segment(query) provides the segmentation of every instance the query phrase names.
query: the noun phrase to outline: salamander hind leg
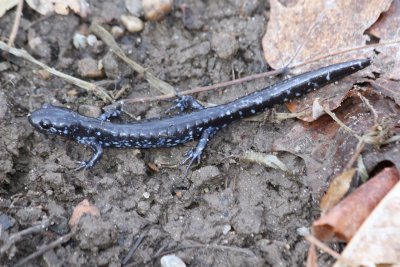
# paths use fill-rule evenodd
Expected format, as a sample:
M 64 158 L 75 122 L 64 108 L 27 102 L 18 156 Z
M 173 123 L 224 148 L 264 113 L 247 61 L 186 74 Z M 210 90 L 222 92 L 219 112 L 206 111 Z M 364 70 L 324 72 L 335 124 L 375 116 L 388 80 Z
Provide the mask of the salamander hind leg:
M 214 127 L 209 127 L 203 131 L 198 143 L 196 147 L 186 152 L 184 156 L 187 157 L 179 164 L 182 165 L 188 163 L 184 175 L 185 177 L 187 174 L 189 169 L 195 160 L 197 160 L 198 165 L 200 162 L 201 156 L 203 152 L 207 145 L 207 144 L 211 137 L 215 135 L 215 134 L 218 130 L 218 128 Z
M 92 167 L 93 166 L 101 159 L 103 152 L 102 146 L 100 144 L 93 142 L 88 144 L 91 149 L 92 149 L 94 153 L 92 157 L 89 160 L 81 161 L 78 162 L 79 166 L 75 169 L 75 171 L 82 170 L 82 169 L 85 170 Z
M 175 101 L 174 99 L 175 105 L 167 109 L 166 113 L 169 113 L 174 110 L 178 110 L 180 112 L 179 113 L 184 111 L 187 110 L 199 110 L 204 109 L 204 106 L 201 104 L 195 99 L 192 96 L 184 95 L 183 96 L 177 95 L 177 99 Z

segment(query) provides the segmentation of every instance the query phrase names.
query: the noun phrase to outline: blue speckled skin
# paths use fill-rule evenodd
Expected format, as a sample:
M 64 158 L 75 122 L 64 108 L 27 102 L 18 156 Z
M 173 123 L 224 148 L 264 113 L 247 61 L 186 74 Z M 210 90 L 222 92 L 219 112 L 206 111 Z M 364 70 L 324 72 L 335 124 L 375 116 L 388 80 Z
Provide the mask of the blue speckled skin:
M 85 117 L 71 110 L 46 104 L 41 108 L 29 114 L 29 122 L 39 131 L 43 133 L 65 136 L 82 144 L 90 146 L 95 152 L 90 160 L 81 162 L 79 169 L 92 167 L 101 157 L 103 148 L 111 147 L 124 148 L 145 148 L 170 147 L 185 143 L 192 140 L 200 138 L 199 143 L 195 149 L 189 151 L 185 161 L 189 160 L 189 168 L 195 159 L 199 160 L 202 152 L 206 146 L 208 140 L 221 128 L 238 119 L 251 116 L 275 105 L 283 103 L 317 89 L 367 67 L 371 63 L 369 59 L 360 59 L 332 65 L 293 77 L 238 99 L 229 103 L 209 108 L 198 107 L 195 111 L 157 119 L 147 120 L 126 124 L 119 124 L 108 122 L 108 116 L 118 116 L 119 112 L 96 118 Z

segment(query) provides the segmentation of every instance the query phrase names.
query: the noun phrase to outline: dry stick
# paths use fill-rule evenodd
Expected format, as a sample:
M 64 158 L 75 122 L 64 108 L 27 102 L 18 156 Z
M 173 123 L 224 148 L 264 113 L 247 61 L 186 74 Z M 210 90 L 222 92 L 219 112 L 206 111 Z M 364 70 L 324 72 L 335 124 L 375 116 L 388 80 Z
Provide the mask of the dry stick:
M 144 235 L 140 235 L 136 240 L 133 246 L 129 251 L 127 255 L 123 258 L 122 263 L 123 266 L 126 265 L 126 264 L 134 254 L 139 247 L 142 242 L 146 236 Z
M 159 91 L 164 94 L 171 94 L 175 95 L 176 93 L 174 87 L 167 83 L 159 79 L 139 64 L 127 57 L 123 51 L 118 45 L 114 39 L 111 34 L 98 24 L 95 23 L 90 26 L 90 30 L 102 39 L 112 50 L 115 54 L 125 62 L 133 69 L 146 79 L 153 87 Z
M 24 0 L 19 0 L 16 12 L 15 17 L 14 23 L 9 37 L 8 44 L 9 46 L 13 46 L 18 30 L 22 14 L 22 12 Z
M 325 244 L 313 236 L 311 235 L 307 235 L 309 236 L 305 236 L 305 239 L 312 244 L 313 244 L 336 259 L 342 263 L 352 267 L 357 267 L 358 265 L 349 260 L 345 258 L 341 255 L 335 251 L 333 250 Z
M 113 102 L 113 100 L 109 94 L 107 93 L 105 89 L 92 83 L 87 82 L 74 77 L 63 73 L 52 68 L 46 65 L 32 57 L 29 53 L 22 49 L 18 49 L 11 47 L 3 42 L 0 41 L 0 49 L 6 51 L 14 56 L 23 58 L 39 66 L 44 69 L 50 73 L 63 79 L 70 83 L 71 83 L 88 91 L 91 91 L 98 95 L 103 101 L 108 102 Z
M 398 45 L 400 44 L 400 40 L 394 40 L 392 41 L 379 43 L 377 44 L 372 44 L 360 46 L 343 50 L 341 50 L 334 52 L 318 57 L 313 58 L 307 61 L 292 65 L 290 68 L 291 69 L 299 67 L 313 63 L 327 58 L 343 54 L 346 54 L 351 52 L 364 50 L 369 49 L 374 49 L 380 47 L 388 46 L 393 45 Z
M 391 89 L 385 86 L 383 86 L 372 80 L 367 80 L 368 83 L 376 90 L 381 91 L 385 91 L 390 93 L 394 95 L 400 95 L 397 91 Z
M 47 228 L 50 224 L 50 220 L 46 220 L 37 225 L 36 225 L 16 233 L 10 236 L 8 240 L 0 249 L 0 255 L 4 254 L 9 248 L 17 242 L 21 240 L 24 236 L 35 233 L 40 232 Z
M 196 87 L 192 89 L 179 92 L 179 95 L 187 95 L 216 89 L 221 88 L 246 82 L 257 79 L 278 75 L 286 72 L 286 68 L 282 68 L 277 70 L 276 70 L 248 76 L 238 79 L 203 87 Z M 141 103 L 149 101 L 154 101 L 175 98 L 177 94 L 167 94 L 150 97 L 127 99 L 120 100 L 110 105 L 111 106 L 123 105 L 126 104 Z
M 51 249 L 55 248 L 60 245 L 69 241 L 75 233 L 75 232 L 73 229 L 71 232 L 63 236 L 48 244 L 41 247 L 35 252 L 31 254 L 25 258 L 15 264 L 15 267 L 22 266 L 23 266 L 30 261 L 42 255 Z
M 283 68 L 272 71 L 265 72 L 253 75 L 248 76 L 235 80 L 220 83 L 209 86 L 203 87 L 197 87 L 193 89 L 180 92 L 178 94 L 184 95 L 196 93 L 221 88 L 232 85 L 239 84 L 253 80 L 271 76 L 280 74 L 290 70 L 310 64 L 331 57 L 342 54 L 344 54 L 359 50 L 372 49 L 385 46 L 396 45 L 400 44 L 400 40 L 393 40 L 395 41 L 386 42 L 375 44 L 366 45 L 348 49 L 338 51 L 314 58 L 307 61 L 292 65 L 288 68 Z M 110 106 L 128 104 L 141 102 L 154 101 L 168 99 L 173 98 L 177 95 L 173 94 L 165 94 L 151 97 L 128 99 L 118 100 L 120 101 Z

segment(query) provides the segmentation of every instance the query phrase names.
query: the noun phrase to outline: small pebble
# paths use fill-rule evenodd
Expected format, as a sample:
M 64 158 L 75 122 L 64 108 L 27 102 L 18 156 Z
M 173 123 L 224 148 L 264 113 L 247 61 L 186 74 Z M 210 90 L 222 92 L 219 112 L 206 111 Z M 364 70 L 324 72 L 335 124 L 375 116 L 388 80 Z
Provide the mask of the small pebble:
M 73 44 L 76 49 L 85 48 L 87 47 L 87 38 L 83 35 L 79 33 L 75 33 L 73 37 Z
M 148 211 L 150 209 L 150 205 L 149 201 L 141 201 L 139 202 L 138 202 L 137 206 L 137 210 L 138 214 L 143 215 L 145 215 Z
M 90 46 L 94 46 L 98 40 L 97 39 L 95 35 L 91 34 L 86 38 L 87 40 L 87 44 Z
M 186 265 L 180 258 L 173 254 L 169 255 L 166 255 L 161 258 L 160 262 L 162 267 L 186 267 Z
M 143 10 L 146 18 L 153 21 L 156 20 L 161 20 L 167 14 L 172 10 L 173 4 L 173 0 L 143 0 Z
M 142 2 L 141 0 L 125 0 L 125 6 L 128 11 L 133 15 L 137 17 L 139 17 L 143 15 L 143 11 Z
M 224 226 L 222 232 L 224 235 L 228 234 L 231 229 L 231 225 L 227 224 L 225 225 Z
M 144 23 L 138 18 L 134 16 L 127 15 L 123 15 L 122 14 L 121 19 L 122 22 L 129 32 L 133 33 L 142 31 L 144 27 Z
M 144 192 L 143 195 L 144 198 L 147 199 L 150 197 L 150 193 L 148 192 Z
M 233 35 L 226 33 L 219 33 L 213 35 L 211 41 L 211 45 L 213 49 L 217 54 L 219 58 L 226 59 L 230 58 L 235 55 L 239 48 L 239 44 L 235 37 Z
M 310 235 L 310 231 L 309 228 L 305 227 L 300 227 L 296 229 L 297 233 L 301 236 L 305 236 Z
M 121 27 L 117 26 L 113 26 L 111 29 L 111 33 L 115 39 L 116 39 L 120 38 L 123 34 L 124 33 L 124 29 Z
M 98 61 L 88 57 L 78 61 L 78 73 L 82 76 L 80 77 L 89 78 L 98 78 L 103 77 L 104 73 L 102 64 L 100 66 Z
M 86 105 L 80 105 L 78 108 L 78 112 L 83 115 L 85 116 L 97 118 L 98 117 L 102 114 L 101 110 L 98 106 Z

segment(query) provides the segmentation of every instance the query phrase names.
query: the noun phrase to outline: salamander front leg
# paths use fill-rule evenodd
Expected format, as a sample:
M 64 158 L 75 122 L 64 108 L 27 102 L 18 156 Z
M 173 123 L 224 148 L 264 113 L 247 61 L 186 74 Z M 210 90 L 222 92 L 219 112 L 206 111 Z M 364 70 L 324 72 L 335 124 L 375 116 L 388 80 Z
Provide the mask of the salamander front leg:
M 184 95 L 183 96 L 177 95 L 177 99 L 174 100 L 175 103 L 176 104 L 168 109 L 167 109 L 166 113 L 169 113 L 174 110 L 179 110 L 177 111 L 182 112 L 186 110 L 199 110 L 204 109 L 204 106 L 201 104 L 195 99 L 192 96 Z
M 100 144 L 96 143 L 93 142 L 88 144 L 91 149 L 92 149 L 94 153 L 90 160 L 82 161 L 78 162 L 79 166 L 74 170 L 76 171 L 84 169 L 84 170 L 92 167 L 95 163 L 101 159 L 103 152 L 102 146 Z
M 213 127 L 209 127 L 203 131 L 198 143 L 196 147 L 192 149 L 191 149 L 185 153 L 186 158 L 179 165 L 183 165 L 189 162 L 187 166 L 185 171 L 184 176 L 186 176 L 189 169 L 195 160 L 197 160 L 198 165 L 200 162 L 201 156 L 203 152 L 206 147 L 208 142 L 213 135 L 218 131 L 218 128 Z
M 103 121 L 110 121 L 111 118 L 117 118 L 121 117 L 122 113 L 122 107 L 123 106 L 119 105 L 114 108 L 111 108 L 106 111 L 97 118 Z

